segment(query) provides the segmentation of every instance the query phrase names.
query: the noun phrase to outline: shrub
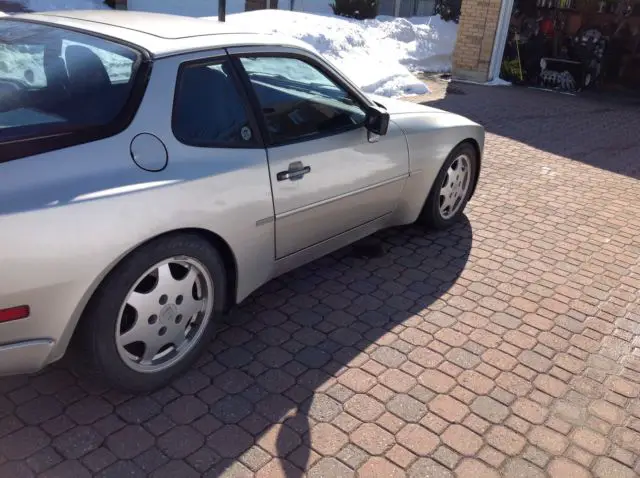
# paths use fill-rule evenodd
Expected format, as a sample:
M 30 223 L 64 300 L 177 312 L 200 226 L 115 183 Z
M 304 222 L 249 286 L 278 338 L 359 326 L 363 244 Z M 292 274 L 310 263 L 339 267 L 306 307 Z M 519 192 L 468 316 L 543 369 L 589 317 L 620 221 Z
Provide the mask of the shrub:
M 379 0 L 335 0 L 330 5 L 335 15 L 358 19 L 360 20 L 367 19 L 373 19 L 378 15 L 379 5 Z
M 439 16 L 445 21 L 453 21 L 458 24 L 461 11 L 461 0 L 437 0 L 435 6 L 434 13 Z

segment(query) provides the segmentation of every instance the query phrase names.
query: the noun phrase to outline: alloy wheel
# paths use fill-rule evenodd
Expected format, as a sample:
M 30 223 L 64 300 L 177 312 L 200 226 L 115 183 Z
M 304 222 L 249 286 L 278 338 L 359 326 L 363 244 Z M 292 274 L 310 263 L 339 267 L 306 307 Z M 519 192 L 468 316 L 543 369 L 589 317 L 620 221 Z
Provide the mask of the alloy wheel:
M 168 368 L 180 361 L 199 341 L 207 327 L 213 308 L 213 281 L 206 267 L 194 258 L 188 257 L 174 257 L 158 263 L 149 269 L 136 281 L 127 294 L 121 307 L 115 330 L 115 337 L 118 353 L 126 365 L 137 372 L 154 373 Z
M 449 165 L 441 186 L 439 196 L 439 211 L 443 219 L 447 220 L 454 216 L 458 211 L 464 202 L 471 182 L 470 172 L 471 170 L 469 157 L 464 153 L 455 158 L 453 162 Z

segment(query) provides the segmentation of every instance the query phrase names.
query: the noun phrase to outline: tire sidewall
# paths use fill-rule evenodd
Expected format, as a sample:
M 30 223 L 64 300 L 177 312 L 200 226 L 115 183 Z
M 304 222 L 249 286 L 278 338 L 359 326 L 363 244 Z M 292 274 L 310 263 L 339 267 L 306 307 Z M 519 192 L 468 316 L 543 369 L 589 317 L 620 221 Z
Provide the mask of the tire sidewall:
M 136 392 L 151 391 L 165 385 L 178 375 L 190 367 L 210 341 L 215 332 L 223 314 L 226 291 L 226 275 L 223 261 L 215 249 L 197 235 L 177 235 L 157 239 L 143 246 L 129 255 L 111 272 L 89 304 L 84 322 L 86 336 L 95 368 L 105 375 L 106 379 L 117 387 Z M 125 364 L 118 351 L 115 338 L 116 326 L 121 307 L 128 293 L 133 286 L 148 269 L 158 263 L 169 258 L 182 256 L 197 259 L 207 270 L 212 278 L 214 302 L 212 312 L 206 327 L 197 343 L 181 360 L 165 370 L 154 373 L 137 372 Z
M 462 215 L 472 193 L 476 176 L 478 164 L 477 154 L 475 149 L 470 143 L 462 143 L 453 149 L 445 161 L 436 178 L 432 186 L 425 209 L 425 222 L 436 229 L 444 229 L 456 223 Z M 470 160 L 470 183 L 467 191 L 457 212 L 451 217 L 447 219 L 443 218 L 440 212 L 439 203 L 439 195 L 442 183 L 449 167 L 454 161 L 458 157 L 464 153 Z

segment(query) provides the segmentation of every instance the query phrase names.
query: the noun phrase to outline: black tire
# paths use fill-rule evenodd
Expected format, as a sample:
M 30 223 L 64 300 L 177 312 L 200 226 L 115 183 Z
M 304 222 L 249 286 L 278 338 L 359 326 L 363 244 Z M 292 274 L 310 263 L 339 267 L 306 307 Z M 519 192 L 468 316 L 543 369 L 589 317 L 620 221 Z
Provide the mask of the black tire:
M 439 230 L 447 229 L 459 221 L 472 194 L 477 174 L 478 164 L 478 156 L 475 147 L 467 142 L 463 142 L 454 148 L 445 161 L 431 189 L 419 218 L 419 222 L 428 227 Z M 444 218 L 440 211 L 440 192 L 447 172 L 451 164 L 461 155 L 465 155 L 469 158 L 470 168 L 470 183 L 465 195 L 456 213 L 451 218 Z
M 187 233 L 165 236 L 148 242 L 130 254 L 111 272 L 100 286 L 90 301 L 81 321 L 78 339 L 78 344 L 88 356 L 91 367 L 100 375 L 104 376 L 110 385 L 125 391 L 136 393 L 153 391 L 170 383 L 174 378 L 187 370 L 201 354 L 213 337 L 223 314 L 227 295 L 226 291 L 227 283 L 224 263 L 218 252 L 205 240 L 196 234 Z M 153 373 L 145 373 L 134 370 L 125 363 L 118 352 L 115 337 L 116 326 L 120 309 L 130 289 L 147 270 L 163 260 L 178 256 L 186 256 L 195 259 L 207 269 L 213 283 L 213 309 L 208 323 L 198 342 L 176 363 L 164 370 Z

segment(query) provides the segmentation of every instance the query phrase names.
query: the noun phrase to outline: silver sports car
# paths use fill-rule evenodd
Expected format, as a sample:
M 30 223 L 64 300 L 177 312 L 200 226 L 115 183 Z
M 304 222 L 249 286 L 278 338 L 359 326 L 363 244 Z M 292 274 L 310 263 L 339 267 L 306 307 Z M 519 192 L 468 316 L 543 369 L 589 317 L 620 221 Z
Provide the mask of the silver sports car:
M 367 95 L 322 57 L 298 40 L 239 31 L 215 21 L 158 14 L 116 11 L 69 11 L 1 17 L 0 29 L 0 374 L 32 373 L 62 357 L 73 338 L 94 366 L 114 385 L 137 392 L 161 387 L 190 366 L 211 339 L 222 314 L 270 279 L 384 228 L 417 222 L 443 229 L 458 220 L 476 187 L 484 145 L 484 127 L 460 116 L 412 103 Z

